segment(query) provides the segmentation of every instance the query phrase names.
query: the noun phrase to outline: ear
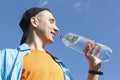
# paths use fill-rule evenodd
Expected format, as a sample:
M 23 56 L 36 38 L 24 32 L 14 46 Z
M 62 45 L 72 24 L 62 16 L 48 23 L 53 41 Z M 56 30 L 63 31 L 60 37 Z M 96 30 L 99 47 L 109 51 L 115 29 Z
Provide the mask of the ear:
M 37 27 L 38 23 L 38 22 L 37 18 L 33 17 L 30 19 L 31 24 L 33 27 Z

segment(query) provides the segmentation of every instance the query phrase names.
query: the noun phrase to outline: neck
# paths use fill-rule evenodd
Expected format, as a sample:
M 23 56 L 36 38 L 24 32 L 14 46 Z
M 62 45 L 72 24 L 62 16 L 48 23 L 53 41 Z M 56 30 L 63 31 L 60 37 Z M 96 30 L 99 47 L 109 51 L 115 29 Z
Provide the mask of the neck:
M 43 40 L 34 34 L 29 34 L 31 35 L 28 35 L 26 42 L 30 48 L 31 49 L 44 50 L 45 44 L 41 41 Z

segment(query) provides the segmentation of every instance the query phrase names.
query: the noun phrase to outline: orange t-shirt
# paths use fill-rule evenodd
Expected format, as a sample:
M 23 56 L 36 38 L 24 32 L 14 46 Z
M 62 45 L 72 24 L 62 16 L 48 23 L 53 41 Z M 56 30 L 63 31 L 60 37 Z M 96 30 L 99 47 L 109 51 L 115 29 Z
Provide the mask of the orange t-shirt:
M 56 63 L 50 54 L 45 51 L 35 50 L 37 49 L 31 49 L 30 51 L 31 53 L 25 56 L 24 59 L 23 64 L 23 68 L 21 78 L 20 80 L 64 80 L 64 75 L 62 70 L 58 63 Z

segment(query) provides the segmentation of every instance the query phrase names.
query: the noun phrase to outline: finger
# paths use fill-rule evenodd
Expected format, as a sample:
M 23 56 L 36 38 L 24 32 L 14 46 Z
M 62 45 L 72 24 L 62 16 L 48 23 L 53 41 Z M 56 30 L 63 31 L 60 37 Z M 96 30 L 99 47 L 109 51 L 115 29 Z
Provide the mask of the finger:
M 93 54 L 92 55 L 94 54 L 95 45 L 93 44 L 91 44 L 91 46 L 89 54 Z
M 84 51 L 85 54 L 88 53 L 89 49 L 89 44 L 88 42 Z
M 100 51 L 102 47 L 97 45 L 98 46 L 95 54 L 96 57 L 99 57 L 100 53 Z
M 88 42 L 85 50 L 84 49 L 85 55 L 91 55 L 94 48 L 94 44 L 90 42 Z

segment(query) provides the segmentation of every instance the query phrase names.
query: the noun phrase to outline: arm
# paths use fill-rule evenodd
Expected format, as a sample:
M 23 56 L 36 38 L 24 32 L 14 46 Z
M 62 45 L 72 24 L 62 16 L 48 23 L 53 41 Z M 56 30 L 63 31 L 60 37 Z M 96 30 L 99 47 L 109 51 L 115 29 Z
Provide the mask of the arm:
M 96 71 L 100 71 L 101 61 L 101 60 L 97 58 L 99 54 L 99 52 L 101 48 L 100 47 L 94 55 L 93 50 L 95 46 L 95 45 L 89 42 L 88 43 L 87 48 L 86 48 L 84 52 L 85 52 L 85 56 L 88 61 L 89 65 L 89 70 L 91 70 L 92 72 L 92 70 Z M 98 80 L 99 76 L 100 75 L 94 74 L 89 73 L 88 76 L 88 80 Z

